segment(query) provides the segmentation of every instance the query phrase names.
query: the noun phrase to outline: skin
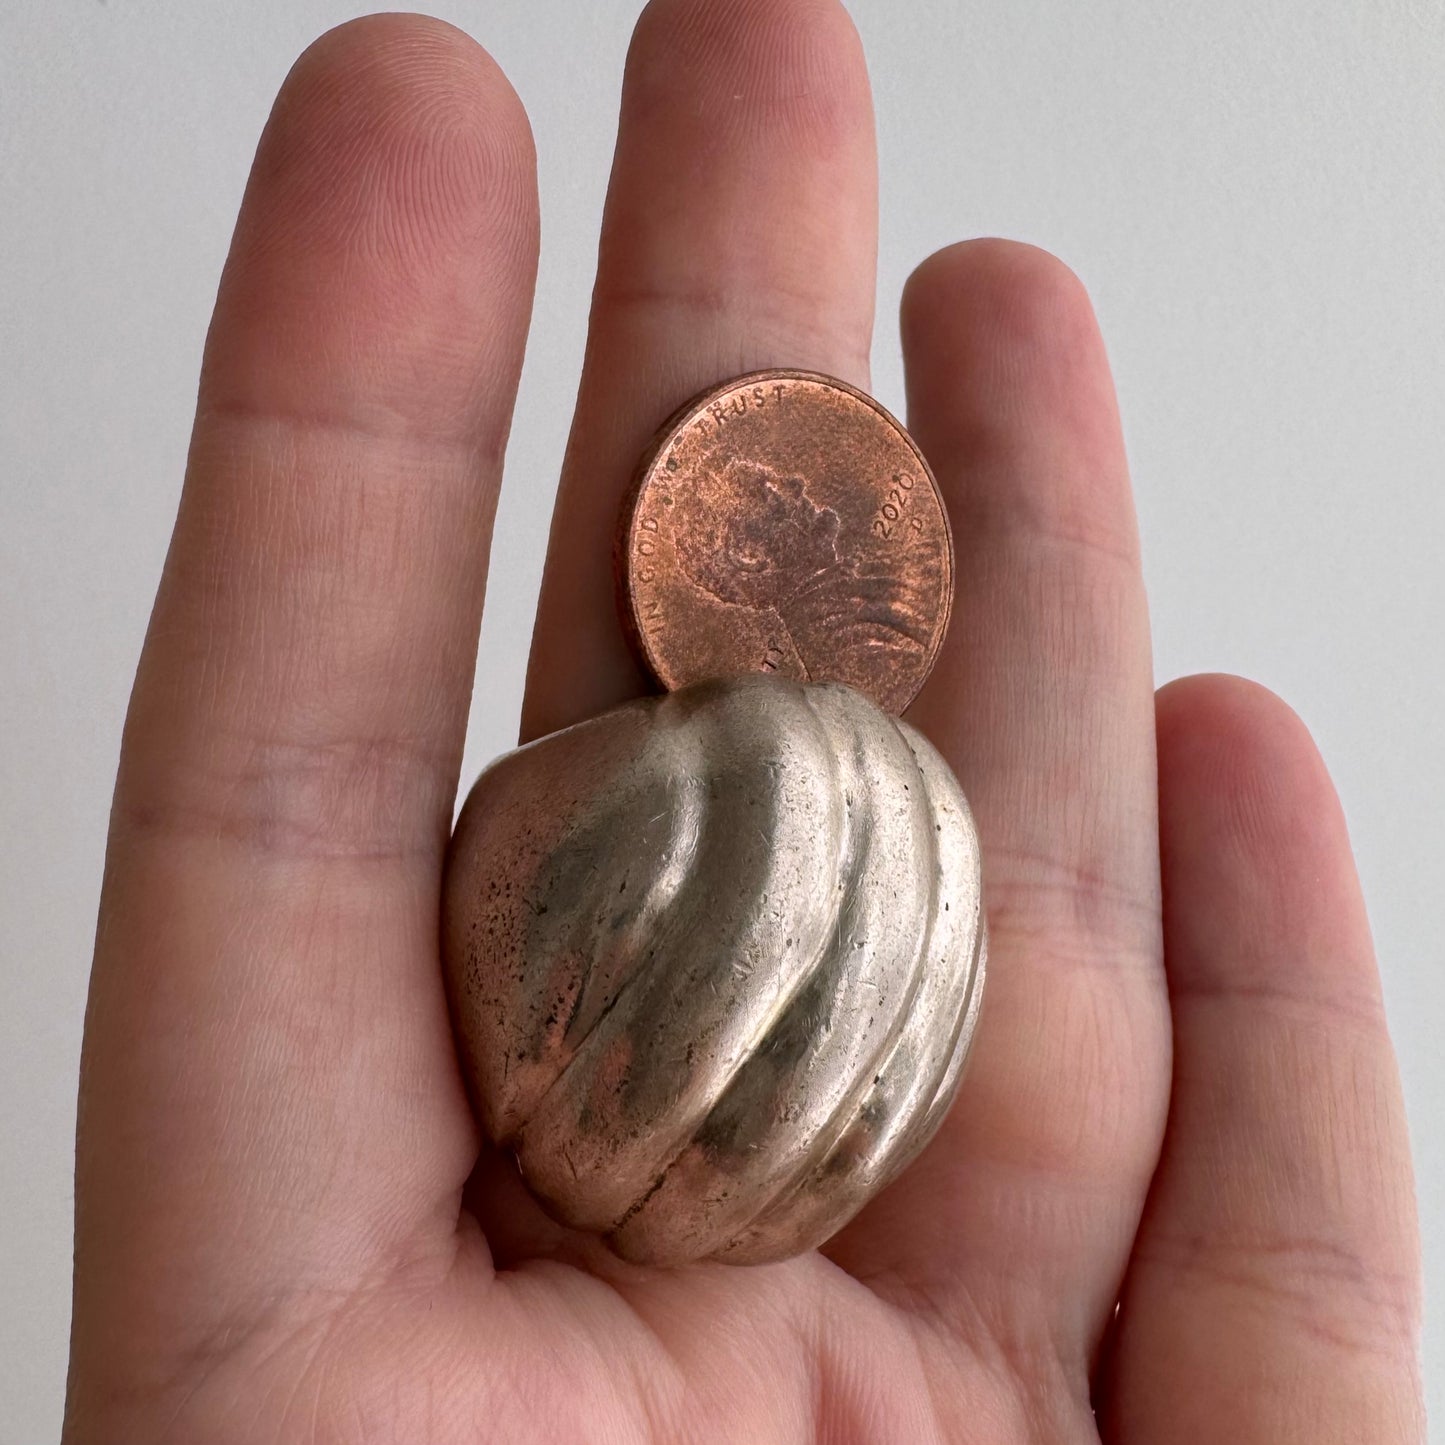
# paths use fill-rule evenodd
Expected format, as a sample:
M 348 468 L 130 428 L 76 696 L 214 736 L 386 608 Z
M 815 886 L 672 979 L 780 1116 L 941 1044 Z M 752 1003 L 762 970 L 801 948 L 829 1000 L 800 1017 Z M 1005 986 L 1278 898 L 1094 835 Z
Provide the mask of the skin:
M 1424 1439 L 1416 1356 L 1420 1270 L 1405 1123 L 1367 925 L 1340 807 L 1305 728 L 1280 700 L 1239 678 L 1196 676 L 1155 691 L 1129 483 L 1107 362 L 1085 292 L 1063 263 L 1028 246 L 977 239 L 926 259 L 902 299 L 910 424 L 944 486 L 960 549 L 955 617 L 945 656 L 911 714 L 955 765 L 982 827 L 993 946 L 986 1016 L 959 1103 L 924 1156 L 822 1253 L 763 1268 L 630 1269 L 545 1220 L 479 1143 L 456 1068 L 436 957 L 438 892 L 469 703 L 494 504 L 531 304 L 538 238 L 534 157 L 524 109 L 484 51 L 439 22 L 394 16 L 357 21 L 318 40 L 288 77 L 257 154 L 207 345 L 189 472 L 124 735 L 86 1029 L 80 1108 L 74 1319 L 65 1442 L 88 1442 L 1085 1442 L 1260 1445 Z M 629 61 L 584 374 L 554 523 L 523 712 L 527 737 L 590 715 L 641 688 L 612 609 L 609 544 L 618 497 L 653 426 L 699 386 L 757 366 L 807 366 L 866 386 L 875 278 L 875 155 L 867 79 L 855 32 L 834 0 L 656 0 L 641 17 Z

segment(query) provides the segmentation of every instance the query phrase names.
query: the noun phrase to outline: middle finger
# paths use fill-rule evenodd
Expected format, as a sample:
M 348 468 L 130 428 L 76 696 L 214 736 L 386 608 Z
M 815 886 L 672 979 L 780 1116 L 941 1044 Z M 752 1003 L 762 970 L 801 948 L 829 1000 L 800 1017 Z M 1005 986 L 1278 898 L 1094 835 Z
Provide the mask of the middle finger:
M 555 510 L 531 654 L 521 730 L 526 739 L 569 725 L 646 689 L 617 619 L 612 572 L 612 540 L 621 499 L 640 454 L 658 425 L 687 398 L 712 383 L 765 366 L 828 372 L 866 388 L 874 302 L 877 222 L 875 138 L 868 81 L 858 36 L 837 0 L 653 0 L 639 20 L 626 64 L 618 141 L 605 212 L 584 369 Z

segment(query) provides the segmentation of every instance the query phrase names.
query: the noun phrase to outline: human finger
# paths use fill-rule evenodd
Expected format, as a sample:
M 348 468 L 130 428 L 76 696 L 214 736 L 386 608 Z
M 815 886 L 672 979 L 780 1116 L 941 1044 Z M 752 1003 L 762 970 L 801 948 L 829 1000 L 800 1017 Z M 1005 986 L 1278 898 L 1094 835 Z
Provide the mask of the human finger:
M 1173 683 L 1158 694 L 1158 723 L 1166 953 L 1175 1040 L 1173 1097 L 1163 1153 L 1133 1257 L 1103 1391 L 1106 1440 L 1123 1445 L 1229 1440 L 1241 1445 L 1424 1440 L 1417 1361 L 1419 1257 L 1404 1112 L 1367 922 L 1341 810 L 1323 763 L 1300 719 L 1265 689 L 1236 678 L 1204 675 Z
M 953 764 L 980 827 L 989 940 L 988 979 L 971 1059 L 957 1101 L 930 1147 L 828 1251 L 847 1267 L 988 1349 L 1005 1340 L 1034 1387 L 1046 1371 L 1067 1371 L 1078 1410 L 1087 1411 L 1087 1365 L 1110 1312 L 1155 1159 L 1167 1098 L 1169 1033 L 1160 954 L 1151 656 L 1130 482 L 1108 362 L 1084 286 L 1059 260 L 1029 245 L 981 239 L 946 249 L 923 264 L 906 287 L 902 317 L 911 429 L 937 473 L 954 527 L 957 583 L 950 631 L 937 667 L 909 714 Z
M 585 362 L 549 543 L 523 711 L 523 733 L 528 739 L 587 717 L 646 688 L 618 621 L 612 572 L 613 541 L 621 499 L 648 438 L 677 406 L 713 382 L 763 367 L 788 366 L 831 373 L 865 386 L 872 325 L 877 224 L 875 140 L 867 76 L 856 32 L 838 0 L 652 0 L 637 24 L 626 67 L 617 145 L 605 212 Z
M 527 119 L 501 73 L 478 46 L 440 22 L 389 15 L 345 25 L 314 44 L 287 78 L 257 153 L 207 343 L 193 442 L 180 511 L 134 690 L 116 793 L 84 1049 L 77 1189 L 76 1378 L 104 1390 L 87 1363 L 144 1380 L 156 1352 L 309 1289 L 359 1277 L 424 1227 L 447 1239 L 475 1144 L 452 1053 L 436 957 L 437 896 L 470 692 L 492 514 L 530 306 L 537 235 L 534 165 Z

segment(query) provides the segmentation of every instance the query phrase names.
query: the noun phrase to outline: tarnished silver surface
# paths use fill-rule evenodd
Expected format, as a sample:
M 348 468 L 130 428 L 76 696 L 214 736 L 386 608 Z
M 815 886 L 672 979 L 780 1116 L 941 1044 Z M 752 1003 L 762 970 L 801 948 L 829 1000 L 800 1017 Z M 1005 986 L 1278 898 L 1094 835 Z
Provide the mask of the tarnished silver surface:
M 947 1110 L 974 1032 L 982 991 L 985 949 L 977 835 L 958 782 L 926 739 L 849 688 L 759 676 L 703 684 L 629 704 L 504 756 L 478 778 L 459 819 L 446 878 L 443 941 L 449 994 L 465 1070 L 485 1133 L 515 1151 L 527 1184 L 559 1220 L 603 1234 L 624 1258 L 671 1264 L 710 1256 L 743 1263 L 786 1257 L 825 1241 L 924 1146 Z

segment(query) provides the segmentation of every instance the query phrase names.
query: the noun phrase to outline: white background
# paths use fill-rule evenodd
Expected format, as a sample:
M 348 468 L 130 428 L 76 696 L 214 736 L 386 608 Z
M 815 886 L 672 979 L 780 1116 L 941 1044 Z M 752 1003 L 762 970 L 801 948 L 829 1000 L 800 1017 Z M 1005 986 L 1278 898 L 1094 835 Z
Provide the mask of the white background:
M 1113 356 L 1141 509 L 1159 678 L 1216 667 L 1251 674 L 1286 695 L 1311 723 L 1340 784 L 1363 869 L 1409 1098 L 1433 1299 L 1445 1291 L 1445 1149 L 1442 1140 L 1441 959 L 1445 569 L 1445 11 L 1440 0 L 1224 0 L 1200 6 L 1129 0 L 854 0 L 872 68 L 881 136 L 883 218 L 875 388 L 887 404 L 902 404 L 894 310 L 904 275 L 932 248 L 980 232 L 1023 237 L 1065 256 L 1091 288 Z M 0 0 L 0 1443 L 34 1445 L 58 1434 L 66 1347 L 75 1075 L 109 793 L 127 691 L 178 496 L 200 347 L 248 162 L 274 92 L 294 56 L 319 30 L 359 12 L 340 0 Z M 578 365 L 622 62 L 638 0 L 476 0 L 438 7 L 494 51 L 530 108 L 540 153 L 544 236 L 536 318 L 498 522 L 467 773 L 512 742 L 552 492 Z M 1434 1416 L 1445 1419 L 1445 1325 L 1436 1318 L 1425 1338 Z

